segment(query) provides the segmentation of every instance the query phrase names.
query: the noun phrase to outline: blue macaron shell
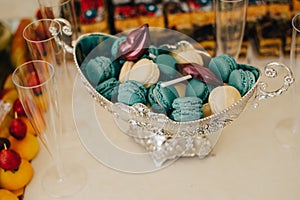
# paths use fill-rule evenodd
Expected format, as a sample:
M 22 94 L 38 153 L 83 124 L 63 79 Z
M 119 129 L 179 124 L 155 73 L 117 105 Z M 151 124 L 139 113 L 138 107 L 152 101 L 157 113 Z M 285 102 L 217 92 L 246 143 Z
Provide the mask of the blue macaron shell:
M 108 79 L 97 85 L 95 89 L 104 97 L 109 100 L 113 99 L 112 98 L 114 88 L 119 84 L 119 82 L 115 77 L 111 77 L 113 78 Z
M 129 80 L 119 85 L 117 98 L 118 102 L 124 103 L 125 104 L 131 106 L 137 103 L 141 103 L 146 104 L 147 89 L 140 83 L 136 81 L 132 80 Z
M 233 57 L 229 55 L 225 54 L 214 57 L 214 58 L 211 59 L 208 66 L 213 72 L 223 80 L 223 82 L 227 82 L 228 79 L 231 72 L 239 67 L 238 66 L 238 65 Z
M 247 71 L 245 71 L 248 77 L 248 83 L 249 81 L 248 87 L 248 91 L 254 86 L 256 82 L 256 78 L 253 72 L 251 71 L 245 70 Z
M 247 64 L 238 64 L 238 68 L 241 69 L 246 70 L 252 72 L 255 77 L 256 80 L 256 82 L 260 74 L 259 70 L 252 66 Z
M 158 48 L 156 46 L 152 45 L 150 45 L 148 49 L 148 53 L 151 54 L 150 57 L 157 57 L 159 54 Z
M 197 120 L 203 117 L 203 111 L 200 109 L 194 109 L 196 110 L 190 109 L 181 109 L 179 110 L 175 110 L 171 113 L 170 118 L 174 120 L 175 121 L 180 122 L 184 122 Z
M 248 91 L 249 85 L 249 79 L 247 74 L 244 70 L 240 69 L 236 70 L 234 70 L 230 75 L 228 82 L 228 84 L 234 87 L 239 91 L 242 96 Z
M 160 71 L 160 80 L 165 81 L 173 79 L 177 77 L 179 73 L 176 68 L 176 63 L 177 63 L 176 59 L 172 56 L 168 54 L 161 54 L 157 56 L 155 60 L 156 64 L 157 64 Z
M 203 117 L 203 113 L 202 106 L 203 104 L 201 99 L 197 97 L 179 97 L 174 100 L 172 104 L 173 110 L 170 116 L 170 118 L 176 121 L 182 122 L 185 121 L 191 121 L 199 119 Z
M 197 109 L 201 108 L 203 104 L 201 103 L 203 103 L 201 99 L 197 97 L 179 97 L 175 99 L 172 104 L 172 108 L 174 109 L 191 108 L 197 108 Z
M 88 79 L 91 83 L 93 85 L 97 85 L 101 82 L 105 80 L 114 76 L 115 76 L 115 71 L 114 67 L 111 66 L 112 61 L 108 58 L 103 56 L 99 56 L 89 60 L 86 65 L 85 68 L 85 73 Z
M 164 88 L 160 86 L 161 82 L 159 82 L 151 89 L 153 90 L 149 90 L 148 97 L 149 101 L 151 105 L 157 104 L 161 106 L 166 112 L 167 114 L 172 108 L 172 104 L 174 99 L 175 99 L 179 96 L 177 90 L 172 86 L 164 87 Z
M 209 90 L 206 84 L 203 82 L 197 79 L 192 78 L 188 83 L 186 87 L 185 96 L 190 97 L 191 97 L 195 96 L 201 99 L 202 99 L 203 102 L 206 102 L 208 98 L 209 94 Z

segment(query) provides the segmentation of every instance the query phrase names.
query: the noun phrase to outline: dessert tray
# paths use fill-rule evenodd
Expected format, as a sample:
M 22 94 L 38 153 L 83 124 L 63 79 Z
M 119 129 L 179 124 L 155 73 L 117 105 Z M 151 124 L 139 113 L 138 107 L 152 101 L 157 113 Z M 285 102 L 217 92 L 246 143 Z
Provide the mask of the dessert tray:
M 182 157 L 192 157 L 197 156 L 201 159 L 205 157 L 210 153 L 217 142 L 223 128 L 231 123 L 238 118 L 249 102 L 256 106 L 260 100 L 271 98 L 278 96 L 285 92 L 294 81 L 294 77 L 290 68 L 283 64 L 275 62 L 272 62 L 266 65 L 262 74 L 261 70 L 256 68 L 258 72 L 258 78 L 254 85 L 240 99 L 224 110 L 196 120 L 179 122 L 171 119 L 163 113 L 157 113 L 152 111 L 147 105 L 140 103 L 135 104 L 131 106 L 116 102 L 112 102 L 100 94 L 90 82 L 83 71 L 83 63 L 99 55 L 105 56 L 110 51 L 105 50 L 107 44 L 111 47 L 113 41 L 129 33 L 123 33 L 114 36 L 97 32 L 82 35 L 75 43 L 73 54 L 76 66 L 82 81 L 86 89 L 93 99 L 113 115 L 117 127 L 124 133 L 131 137 L 136 142 L 144 147 L 150 154 L 156 166 L 160 166 L 167 161 Z M 170 51 L 174 50 L 182 45 L 193 45 L 197 53 L 202 57 L 204 65 L 208 65 L 211 59 L 209 55 L 202 49 L 197 44 L 194 40 L 183 34 L 175 31 L 157 28 L 149 28 L 152 43 L 157 46 L 162 45 L 166 45 Z M 282 85 L 277 89 L 268 92 L 268 85 L 260 79 L 263 75 L 269 78 L 282 79 Z M 284 74 L 282 77 L 279 72 Z

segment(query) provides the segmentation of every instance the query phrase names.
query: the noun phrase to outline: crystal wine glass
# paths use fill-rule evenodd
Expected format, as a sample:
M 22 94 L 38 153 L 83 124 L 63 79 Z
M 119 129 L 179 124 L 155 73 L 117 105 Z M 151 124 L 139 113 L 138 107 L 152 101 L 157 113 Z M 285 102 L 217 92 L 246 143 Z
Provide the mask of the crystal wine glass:
M 50 168 L 46 170 L 42 178 L 42 185 L 45 190 L 50 196 L 59 197 L 72 195 L 81 189 L 86 183 L 86 174 L 84 169 L 76 164 L 68 162 L 71 160 L 64 159 L 64 163 L 62 162 L 60 148 L 62 126 L 61 119 L 60 107 L 57 95 L 57 88 L 54 68 L 50 63 L 39 60 L 35 60 L 33 61 L 27 62 L 15 69 L 12 76 L 13 83 L 15 84 L 19 97 L 24 109 L 40 140 L 53 159 L 53 165 L 50 164 Z
M 217 55 L 223 54 L 227 54 L 232 55 L 236 59 L 238 59 L 244 35 L 246 20 L 248 0 L 215 0 L 215 14 L 217 49 Z
M 300 76 L 300 48 L 299 50 L 300 44 L 300 13 L 297 13 L 292 19 L 292 35 L 291 39 L 290 62 L 290 66 L 294 74 L 295 79 L 295 83 L 291 86 L 290 101 L 291 108 L 290 115 L 288 118 L 283 119 L 276 124 L 275 131 L 276 137 L 281 144 L 285 147 L 290 148 L 300 148 L 300 119 L 299 106 L 298 108 L 300 98 L 299 97 L 299 88 L 300 84 L 299 80 Z

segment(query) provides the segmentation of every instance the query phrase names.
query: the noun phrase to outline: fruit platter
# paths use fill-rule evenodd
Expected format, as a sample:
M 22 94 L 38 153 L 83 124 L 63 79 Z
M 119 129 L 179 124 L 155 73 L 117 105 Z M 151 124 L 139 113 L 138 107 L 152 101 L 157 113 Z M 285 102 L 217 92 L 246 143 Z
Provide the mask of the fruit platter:
M 1 43 L 0 54 L 1 71 L 0 92 L 0 199 L 11 200 L 18 200 L 23 199 L 25 189 L 32 179 L 34 175 L 34 169 L 31 162 L 37 155 L 39 153 L 40 145 L 35 132 L 20 102 L 17 91 L 12 81 L 12 72 L 16 66 L 28 60 L 28 50 L 22 36 L 22 31 L 24 27 L 32 21 L 24 18 L 18 24 L 14 33 L 5 23 L 0 22 Z
M 259 101 L 280 95 L 287 90 L 294 81 L 294 77 L 289 67 L 277 62 L 272 62 L 266 65 L 263 72 L 259 69 L 251 65 L 239 63 L 229 55 L 220 55 L 212 58 L 190 37 L 172 30 L 148 27 L 147 23 L 139 28 L 113 36 L 101 33 L 91 33 L 82 35 L 75 43 L 73 54 L 76 66 L 80 75 L 81 79 L 87 90 L 96 102 L 112 113 L 116 126 L 151 153 L 154 162 L 158 167 L 169 160 L 181 157 L 195 157 L 204 158 L 210 153 L 217 142 L 223 128 L 238 118 L 249 102 L 256 106 Z M 260 79 L 263 75 L 269 78 L 279 78 L 278 74 L 280 70 L 285 72 L 282 82 L 282 86 L 275 90 L 268 91 L 267 84 Z

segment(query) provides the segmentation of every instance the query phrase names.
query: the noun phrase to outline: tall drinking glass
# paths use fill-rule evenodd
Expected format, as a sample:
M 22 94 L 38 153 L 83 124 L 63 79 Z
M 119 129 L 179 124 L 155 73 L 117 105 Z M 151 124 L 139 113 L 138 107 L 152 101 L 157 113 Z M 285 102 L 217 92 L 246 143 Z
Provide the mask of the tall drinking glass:
M 57 71 L 57 75 L 61 76 L 60 79 L 65 79 L 67 75 L 66 63 L 66 59 L 65 44 L 62 38 L 62 31 L 61 25 L 58 21 L 50 19 L 42 19 L 34 21 L 26 26 L 23 31 L 23 36 L 27 44 L 29 51 L 32 60 L 43 60 L 48 62 L 55 66 L 55 70 Z
M 40 10 L 43 18 L 48 19 L 55 19 L 60 22 L 63 27 L 63 36 L 63 40 L 70 46 L 72 46 L 72 42 L 76 40 L 78 38 L 79 32 L 79 21 L 76 12 L 74 0 L 38 0 Z M 72 54 L 72 49 L 67 49 L 67 53 L 68 52 Z
M 217 55 L 223 54 L 227 54 L 232 55 L 236 59 L 238 59 L 244 35 L 245 28 L 246 22 L 247 10 L 248 0 L 215 0 L 215 17 L 216 29 L 217 51 Z
M 65 48 L 65 44 L 62 38 L 61 24 L 57 21 L 52 19 L 43 19 L 34 21 L 25 27 L 23 31 L 23 36 L 27 44 L 32 60 L 43 60 L 48 62 L 52 64 L 55 68 L 57 85 L 65 87 L 58 87 L 58 98 L 62 101 L 67 101 L 72 102 L 71 95 L 67 95 L 68 91 L 72 91 L 72 81 L 71 74 L 67 68 Z M 70 105 L 66 105 L 62 108 L 63 110 L 62 115 L 63 115 L 62 119 L 65 120 L 72 116 Z M 67 123 L 63 123 L 63 132 L 66 137 L 68 132 L 69 131 L 65 131 L 67 128 Z
M 50 63 L 40 60 L 36 60 L 25 63 L 17 68 L 13 73 L 12 78 L 14 84 L 15 84 L 20 100 L 29 119 L 39 137 L 41 142 L 50 154 L 53 159 L 53 163 L 49 164 L 51 167 L 46 170 L 43 176 L 42 183 L 43 187 L 48 194 L 55 197 L 59 197 L 71 195 L 82 189 L 86 182 L 85 174 L 85 170 L 73 163 L 68 163 L 71 161 L 64 159 L 64 164 L 61 159 L 60 144 L 62 142 L 61 135 L 61 118 L 60 107 L 57 95 L 57 88 L 54 68 Z M 45 166 L 49 166 L 46 163 Z
M 295 83 L 291 86 L 291 90 L 290 97 L 291 101 L 288 104 L 291 108 L 289 117 L 282 120 L 277 123 L 275 128 L 275 132 L 276 136 L 279 141 L 284 147 L 291 148 L 300 148 L 300 115 L 299 108 L 300 96 L 299 92 L 300 84 L 299 77 L 300 79 L 300 13 L 297 13 L 292 19 L 292 32 L 291 41 L 290 62 L 290 66 L 294 74 L 295 79 Z

